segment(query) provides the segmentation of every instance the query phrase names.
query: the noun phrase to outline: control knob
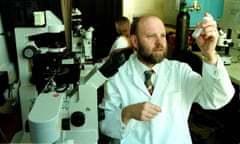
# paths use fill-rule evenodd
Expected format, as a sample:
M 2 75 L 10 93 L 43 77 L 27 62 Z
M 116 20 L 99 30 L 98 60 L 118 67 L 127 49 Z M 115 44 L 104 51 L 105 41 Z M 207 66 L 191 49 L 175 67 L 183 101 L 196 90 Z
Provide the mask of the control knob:
M 83 112 L 78 111 L 73 113 L 72 113 L 71 117 L 71 121 L 72 125 L 77 126 L 75 127 L 79 127 L 82 126 L 85 122 L 85 116 Z

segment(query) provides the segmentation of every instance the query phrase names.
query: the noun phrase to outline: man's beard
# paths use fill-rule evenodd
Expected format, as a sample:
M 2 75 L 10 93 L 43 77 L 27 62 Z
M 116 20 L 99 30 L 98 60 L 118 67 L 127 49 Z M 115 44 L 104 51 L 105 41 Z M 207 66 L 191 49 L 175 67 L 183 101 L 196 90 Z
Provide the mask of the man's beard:
M 160 55 L 159 53 L 155 53 L 153 52 L 150 54 L 146 54 L 146 52 L 145 52 L 143 47 L 140 43 L 139 46 L 138 53 L 138 57 L 140 57 L 140 59 L 141 59 L 145 62 L 151 64 L 156 64 L 161 62 L 166 56 L 166 52 L 165 52 Z

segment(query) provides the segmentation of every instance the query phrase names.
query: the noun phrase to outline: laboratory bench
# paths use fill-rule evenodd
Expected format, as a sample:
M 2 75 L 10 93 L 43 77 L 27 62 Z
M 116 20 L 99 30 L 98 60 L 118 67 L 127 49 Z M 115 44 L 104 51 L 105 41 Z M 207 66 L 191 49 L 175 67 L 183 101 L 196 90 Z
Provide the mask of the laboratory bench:
M 229 52 L 229 56 L 231 57 L 231 63 L 229 64 L 225 64 L 225 66 L 227 70 L 232 82 L 240 86 L 240 49 L 232 48 L 231 48 Z M 193 51 L 193 53 L 201 57 L 202 55 L 200 51 Z M 222 53 L 223 52 L 218 52 L 221 57 Z
M 226 65 L 226 68 L 233 83 L 234 83 L 240 86 L 240 49 L 236 49 L 232 48 L 231 50 L 230 48 L 230 55 L 232 58 L 232 60 L 230 61 L 232 61 L 230 65 Z

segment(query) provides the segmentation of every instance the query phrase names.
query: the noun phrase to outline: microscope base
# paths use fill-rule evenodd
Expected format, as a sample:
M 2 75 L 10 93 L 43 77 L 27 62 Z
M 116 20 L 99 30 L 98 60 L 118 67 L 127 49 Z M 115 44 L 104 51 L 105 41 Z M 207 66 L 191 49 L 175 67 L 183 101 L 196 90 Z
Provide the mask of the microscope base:
M 67 130 L 62 129 L 60 133 L 60 138 L 53 143 L 58 144 L 70 144 L 68 143 L 75 144 L 97 144 L 99 136 L 98 135 L 98 121 L 97 98 L 97 89 L 90 84 L 80 84 L 78 87 L 78 91 L 66 102 L 66 97 L 65 96 L 62 98 L 65 102 L 63 105 L 67 106 L 65 110 L 60 108 L 60 115 L 59 117 L 72 119 L 72 116 L 74 112 L 79 112 L 83 113 L 84 118 L 84 122 L 81 126 L 77 126 L 73 124 L 72 120 L 68 122 L 71 129 Z M 31 134 L 31 129 L 30 127 L 30 132 L 22 131 L 18 132 L 14 137 L 12 141 L 14 142 L 12 143 L 32 143 L 31 138 L 32 132 Z M 43 114 L 47 111 L 43 108 L 39 109 L 36 109 L 36 105 L 42 105 L 38 100 L 42 98 L 41 102 L 42 102 L 43 98 L 44 100 L 49 99 L 49 101 L 53 101 L 47 96 L 51 95 L 50 93 L 48 94 L 42 94 L 45 96 L 39 95 L 34 105 L 32 110 L 29 115 L 38 115 L 38 113 L 43 113 Z M 45 126 L 49 125 L 49 121 L 44 121 L 37 124 L 36 122 L 36 126 L 40 125 Z M 40 131 L 35 131 L 34 135 L 38 136 L 39 137 L 43 136 Z M 70 115 L 65 115 L 66 109 L 69 111 L 66 112 Z M 34 107 L 38 112 L 37 113 L 34 111 Z M 52 106 L 50 105 L 49 105 L 45 107 Z M 49 104 L 45 102 L 44 104 Z M 31 112 L 35 112 L 36 113 L 31 113 Z
M 231 63 L 232 57 L 229 55 L 220 55 L 221 58 L 225 66 L 226 65 L 230 65 Z

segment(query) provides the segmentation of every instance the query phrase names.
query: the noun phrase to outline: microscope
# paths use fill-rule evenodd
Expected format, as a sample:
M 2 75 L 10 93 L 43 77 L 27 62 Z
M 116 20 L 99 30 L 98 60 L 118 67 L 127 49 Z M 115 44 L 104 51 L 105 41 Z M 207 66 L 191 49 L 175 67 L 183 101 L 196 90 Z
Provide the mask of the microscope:
M 100 86 L 102 86 L 107 79 L 118 71 L 118 67 L 122 65 L 129 57 L 133 51 L 132 49 L 121 51 L 112 56 L 108 61 L 99 68 L 93 64 L 88 64 L 81 60 L 86 59 L 90 56 L 88 55 L 84 55 L 82 47 L 76 47 L 80 49 L 71 50 L 67 49 L 64 34 L 64 28 L 62 22 L 54 14 L 49 11 L 45 11 L 46 23 L 44 26 L 30 27 L 19 27 L 15 28 L 16 47 L 18 58 L 18 68 L 20 85 L 19 90 L 19 99 L 21 107 L 22 124 L 23 130 L 17 134 L 21 136 L 19 143 L 36 143 L 73 144 L 97 144 L 99 139 L 98 130 L 98 122 L 100 119 L 98 105 L 98 96 L 97 91 Z M 82 40 L 79 39 L 74 42 L 78 42 Z M 77 39 L 77 34 L 73 36 Z M 89 35 L 86 39 L 90 39 Z
M 106 81 L 106 77 L 101 74 L 96 67 L 93 66 L 87 69 L 81 69 L 82 64 L 79 56 L 79 52 L 73 51 L 67 49 L 64 34 L 64 26 L 61 20 L 54 15 L 51 11 L 44 11 L 45 18 L 46 22 L 41 22 L 41 26 L 25 27 L 15 27 L 15 32 L 16 46 L 18 58 L 17 57 L 18 67 L 18 75 L 20 83 L 19 92 L 19 99 L 21 107 L 22 124 L 23 130 L 17 134 L 21 136 L 19 143 L 51 143 L 62 144 L 66 143 L 87 144 L 97 144 L 98 140 L 98 119 L 97 96 L 97 88 Z
M 81 23 L 82 22 L 81 15 L 82 14 L 80 10 L 77 8 L 73 8 L 72 13 L 72 29 L 73 27 L 72 34 L 72 51 L 77 52 L 79 52 L 81 59 L 81 64 L 88 63 L 88 61 L 92 61 L 93 57 L 92 46 L 93 48 L 93 34 L 94 28 L 90 26 L 88 29 L 85 29 Z M 84 65 L 81 66 L 84 67 Z
M 231 60 L 232 58 L 230 54 L 229 55 L 230 46 L 231 48 L 234 44 L 231 38 L 232 30 L 230 29 L 227 30 L 227 33 L 225 32 L 221 29 L 219 29 L 219 36 L 217 44 L 217 48 L 216 49 L 220 55 L 220 56 L 223 61 L 225 65 L 229 65 L 231 64 Z

